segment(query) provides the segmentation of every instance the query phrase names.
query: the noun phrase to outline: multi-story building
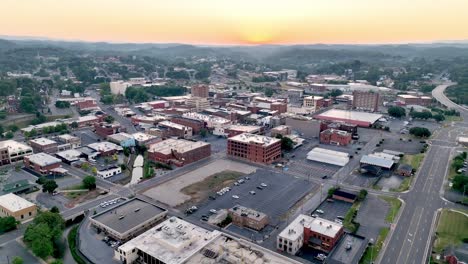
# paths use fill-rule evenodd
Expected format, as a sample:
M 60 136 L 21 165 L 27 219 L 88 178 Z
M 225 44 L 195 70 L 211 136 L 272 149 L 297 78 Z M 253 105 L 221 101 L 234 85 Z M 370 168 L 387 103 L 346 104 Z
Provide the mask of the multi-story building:
M 227 154 L 230 156 L 247 160 L 253 162 L 269 164 L 277 160 L 281 157 L 281 141 L 282 140 L 265 136 L 245 133 L 232 137 L 228 139 Z
M 140 115 L 136 115 L 131 117 L 131 120 L 134 125 L 137 125 L 142 123 L 146 124 L 155 125 L 162 121 L 167 120 L 167 117 L 166 117 L 162 115 L 154 115 L 146 116 Z
M 270 110 L 272 111 L 276 111 L 280 114 L 282 113 L 286 113 L 287 111 L 287 104 L 283 102 L 274 102 L 270 104 Z
M 368 111 L 374 112 L 378 111 L 379 102 L 380 98 L 379 93 L 378 93 L 371 91 L 354 91 L 353 94 L 353 103 L 352 105 L 353 109 Z
M 317 138 L 319 137 L 320 129 L 320 121 L 312 119 L 313 118 L 297 115 L 286 115 L 285 118 L 285 125 L 289 126 L 292 130 L 296 131 L 301 134 L 301 137 L 310 138 Z
M 148 134 L 146 133 L 139 132 L 132 134 L 132 135 L 135 140 L 136 145 L 141 146 L 148 146 L 151 144 L 161 141 L 161 139 L 153 135 Z
M 124 149 L 120 146 L 110 142 L 102 141 L 100 142 L 98 142 L 90 144 L 86 147 L 96 152 L 100 155 L 103 156 L 110 156 L 115 154 Z
M 261 126 L 245 125 L 230 125 L 224 128 L 224 132 L 225 136 L 230 137 L 232 137 L 243 133 L 256 134 L 261 134 L 263 133 L 263 129 Z
M 153 161 L 158 162 L 169 164 L 173 164 L 177 166 L 182 166 L 202 159 L 211 156 L 211 145 L 208 143 L 200 141 L 195 142 L 182 139 L 168 139 L 163 141 L 150 145 L 148 151 L 148 158 Z
M 88 115 L 86 116 L 81 116 L 76 120 L 75 120 L 80 128 L 92 126 L 96 124 L 101 122 L 101 118 L 97 116 L 93 115 Z
M 132 85 L 131 83 L 120 80 L 118 81 L 116 81 L 110 82 L 110 89 L 112 94 L 116 94 L 116 95 L 120 94 L 124 95 L 127 88 L 131 86 Z
M 200 84 L 198 84 L 191 87 L 191 93 L 193 97 L 201 97 L 208 98 L 209 96 L 209 89 L 208 85 Z
M 25 144 L 12 140 L 7 140 L 5 141 L 0 141 L 0 165 L 4 165 L 23 160 L 25 156 L 33 154 L 33 149 L 29 146 Z
M 318 96 L 308 96 L 303 98 L 303 107 L 308 108 L 312 108 L 316 110 L 320 109 L 323 105 L 323 103 L 324 97 Z
M 55 173 L 61 174 L 64 172 L 60 169 L 61 165 L 61 160 L 55 157 L 45 153 L 37 153 L 29 156 L 24 157 L 24 161 L 25 167 L 34 171 L 39 174 L 44 175 Z
M 197 112 L 210 107 L 210 103 L 206 97 L 190 97 L 192 98 L 188 98 L 185 102 L 186 106 L 190 109 L 197 111 Z
M 432 98 L 427 96 L 418 96 L 407 94 L 401 94 L 397 96 L 397 101 L 399 104 L 406 105 L 414 105 L 429 106 L 432 102 Z
M 75 105 L 78 109 L 79 110 L 86 110 L 97 109 L 99 108 L 95 99 L 93 98 L 85 98 L 82 100 L 80 100 L 75 103 Z
M 30 145 L 35 153 L 43 152 L 46 153 L 54 153 L 58 151 L 58 144 L 56 141 L 46 138 L 38 138 L 29 141 Z
M 37 206 L 23 198 L 16 195 L 17 194 L 10 193 L 0 196 L 0 217 L 6 217 L 10 216 L 14 217 L 18 221 L 22 222 L 35 217 L 37 213 Z
M 329 144 L 341 146 L 345 146 L 351 143 L 352 139 L 352 134 L 346 131 L 333 129 L 326 129 L 320 133 L 320 143 L 325 144 Z
M 163 135 L 160 136 L 165 138 L 170 137 L 176 137 L 188 139 L 192 137 L 193 136 L 193 132 L 191 127 L 186 126 L 182 125 L 169 121 L 163 121 L 158 124 L 158 127 L 166 131 L 164 131 Z
M 115 122 L 114 123 L 100 122 L 102 123 L 98 123 L 94 124 L 95 132 L 98 135 L 105 138 L 110 135 L 115 134 L 121 132 L 125 132 L 126 130 L 126 128 L 121 126 L 120 124 Z
M 262 230 L 268 223 L 268 216 L 263 213 L 240 205 L 236 205 L 228 210 L 228 215 L 232 218 L 232 222 L 236 225 L 242 227 L 247 227 L 256 230 Z
M 300 106 L 302 102 L 302 98 L 304 93 L 304 90 L 300 89 L 288 89 L 287 91 L 288 99 L 289 103 L 293 105 L 298 105 Z
M 278 135 L 284 136 L 289 135 L 292 133 L 291 127 L 289 126 L 284 125 L 280 125 L 272 128 L 270 134 L 271 132 L 271 137 L 276 137 Z
M 321 251 L 330 252 L 337 243 L 343 234 L 344 230 L 342 225 L 326 219 L 316 218 L 306 215 L 301 214 L 277 236 L 277 249 L 292 255 L 294 255 L 305 245 Z
M 67 134 L 63 134 L 65 135 L 60 135 L 55 138 L 62 144 L 70 144 L 70 146 L 72 149 L 76 148 L 81 147 L 81 138 Z
M 107 136 L 107 140 L 110 142 L 120 145 L 122 147 L 133 147 L 137 145 L 133 136 L 127 133 L 123 132 L 120 133 L 118 133 L 111 135 Z
M 176 116 L 171 118 L 171 122 L 189 127 L 191 127 L 194 134 L 198 134 L 204 127 L 204 122 L 201 120 L 179 116 Z

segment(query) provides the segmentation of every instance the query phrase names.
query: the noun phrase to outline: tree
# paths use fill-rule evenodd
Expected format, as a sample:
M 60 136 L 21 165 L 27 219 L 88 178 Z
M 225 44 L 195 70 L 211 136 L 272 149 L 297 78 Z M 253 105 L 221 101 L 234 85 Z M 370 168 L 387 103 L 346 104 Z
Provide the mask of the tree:
M 70 125 L 70 127 L 74 129 L 78 128 L 79 124 L 75 121 L 73 121 Z
M 16 229 L 16 228 L 19 223 L 15 218 L 11 216 L 6 216 L 8 217 L 0 217 L 0 234 Z
M 81 165 L 81 169 L 85 171 L 89 171 L 90 167 L 91 166 L 87 163 L 85 162 Z
M 445 116 L 441 114 L 435 114 L 437 115 L 433 115 L 434 120 L 436 120 L 438 122 L 444 121 L 445 120 Z
M 357 196 L 357 200 L 359 201 L 363 201 L 367 195 L 368 194 L 367 190 L 363 189 L 361 190 L 360 191 Z
M 93 176 L 86 176 L 82 181 L 83 187 L 89 190 L 92 190 L 96 188 L 96 178 Z
M 265 93 L 265 96 L 269 97 L 273 96 L 273 94 L 274 92 L 272 88 L 265 88 L 264 95 Z
M 338 188 L 334 187 L 331 187 L 328 191 L 328 196 L 329 198 L 332 197 L 336 190 L 337 192 Z
M 18 256 L 14 256 L 16 257 L 13 257 L 12 262 L 12 264 L 23 264 L 24 262 L 22 258 Z
M 393 106 L 388 108 L 388 114 L 393 117 L 400 118 L 406 116 L 406 110 L 404 108 L 396 106 Z
M 115 120 L 115 118 L 113 116 L 109 115 L 105 117 L 104 120 L 105 122 L 109 123 L 109 124 L 114 122 Z
M 96 167 L 92 167 L 91 170 L 91 171 L 95 176 L 97 173 L 97 168 Z
M 124 155 L 127 157 L 131 156 L 130 155 L 130 149 L 128 147 L 124 147 L 123 150 Z
M 207 130 L 204 128 L 203 127 L 200 131 L 200 133 L 201 137 L 205 138 L 207 135 Z
M 456 175 L 453 179 L 452 184 L 452 188 L 455 190 L 463 192 L 463 191 L 468 192 L 468 176 L 462 175 Z
M 343 94 L 343 93 L 344 92 L 339 89 L 333 89 L 329 94 L 329 96 L 334 98 L 339 96 Z
M 57 206 L 53 206 L 50 210 L 50 212 L 55 213 L 59 213 L 59 208 Z
M 35 255 L 42 258 L 45 258 L 53 254 L 53 250 L 52 233 L 50 228 L 47 223 L 36 223 L 28 226 L 25 232 L 24 236 L 24 240 L 26 244 L 30 247 Z
M 43 186 L 43 192 L 46 192 L 53 193 L 58 186 L 56 182 L 53 180 L 46 180 L 43 185 L 42 188 Z
M 19 129 L 19 127 L 17 125 L 13 124 L 10 125 L 6 128 L 14 133 L 18 131 Z
M 5 138 L 10 139 L 12 139 L 14 136 L 13 132 L 9 131 L 5 134 Z
M 420 127 L 412 127 L 409 131 L 410 134 L 415 136 L 418 137 L 429 137 L 431 136 L 431 132 L 426 128 Z
M 281 148 L 286 151 L 289 151 L 293 149 L 294 147 L 294 142 L 288 137 L 282 137 L 281 140 Z

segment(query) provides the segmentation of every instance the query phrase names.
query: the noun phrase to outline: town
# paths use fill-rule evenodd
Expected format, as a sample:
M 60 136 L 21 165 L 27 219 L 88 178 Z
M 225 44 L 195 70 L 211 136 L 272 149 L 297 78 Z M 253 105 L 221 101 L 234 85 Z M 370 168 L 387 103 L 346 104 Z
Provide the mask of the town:
M 466 95 L 456 95 L 453 86 L 465 90 L 468 71 L 427 67 L 426 71 L 403 65 L 376 68 L 357 61 L 305 72 L 293 67 L 280 68 L 208 55 L 191 57 L 172 64 L 161 63 L 153 57 L 87 53 L 74 57 L 53 48 L 26 48 L 33 54 L 30 67 L 21 61 L 13 62 L 21 71 L 12 66 L 0 78 L 2 139 L 0 143 L 0 264 L 15 260 L 27 263 L 96 263 L 102 264 L 133 263 L 417 263 L 454 263 L 465 254 L 467 242 L 466 194 L 468 162 L 466 148 L 468 141 Z M 12 49 L 4 52 L 12 59 L 24 51 Z

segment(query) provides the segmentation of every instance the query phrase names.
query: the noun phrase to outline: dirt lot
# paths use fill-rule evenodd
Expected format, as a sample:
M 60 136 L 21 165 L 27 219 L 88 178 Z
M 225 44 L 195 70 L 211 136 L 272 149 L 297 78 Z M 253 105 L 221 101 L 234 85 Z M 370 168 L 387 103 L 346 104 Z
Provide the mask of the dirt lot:
M 240 172 L 232 171 L 223 171 L 212 175 L 199 182 L 187 186 L 181 190 L 184 194 L 192 196 L 191 201 L 197 203 L 204 199 L 206 199 L 213 190 L 219 190 L 232 184 L 237 179 L 245 174 Z
M 145 192 L 144 194 L 154 199 L 173 207 L 175 207 L 193 199 L 192 194 L 186 194 L 188 190 L 182 191 L 183 189 L 192 185 L 203 181 L 209 177 L 224 171 L 228 171 L 246 174 L 252 173 L 256 171 L 256 167 L 233 161 L 227 160 L 218 160 L 207 165 L 189 172 L 151 189 Z M 193 192 L 190 189 L 188 193 Z M 201 182 L 199 186 L 203 184 Z M 210 187 L 205 187 L 210 189 Z

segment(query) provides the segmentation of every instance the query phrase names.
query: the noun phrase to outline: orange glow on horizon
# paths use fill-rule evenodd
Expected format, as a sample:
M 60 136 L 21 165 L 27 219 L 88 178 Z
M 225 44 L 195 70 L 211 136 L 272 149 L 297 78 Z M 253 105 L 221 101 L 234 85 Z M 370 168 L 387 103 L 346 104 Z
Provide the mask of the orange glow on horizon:
M 425 0 L 325 0 L 290 0 L 286 2 L 269 0 L 98 0 L 1 0 L 0 9 L 5 11 L 0 18 L 0 35 L 48 37 L 58 39 L 73 40 L 120 42 L 149 42 L 172 43 L 213 44 L 296 44 L 319 43 L 382 43 L 427 42 L 439 40 L 455 40 L 468 39 L 468 0 L 447 0 L 443 1 Z

